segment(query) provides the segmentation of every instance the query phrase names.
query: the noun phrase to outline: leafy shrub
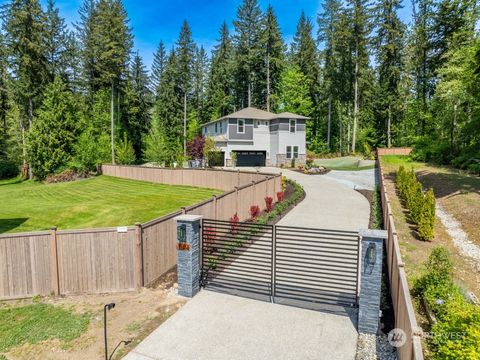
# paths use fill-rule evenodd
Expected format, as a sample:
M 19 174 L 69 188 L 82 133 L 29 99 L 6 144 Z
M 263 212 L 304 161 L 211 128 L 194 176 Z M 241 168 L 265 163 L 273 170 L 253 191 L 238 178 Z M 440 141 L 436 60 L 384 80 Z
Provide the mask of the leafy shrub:
M 272 210 L 273 206 L 273 198 L 268 196 L 264 198 L 266 206 L 266 211 L 269 212 Z
M 74 153 L 73 157 L 69 163 L 69 167 L 71 168 L 80 174 L 86 174 L 92 171 L 95 171 L 97 164 L 111 161 L 110 144 L 110 140 L 109 136 L 105 134 L 96 137 L 91 129 L 83 132 L 74 146 Z
M 291 168 L 295 168 L 295 158 L 292 158 L 291 161 L 290 166 Z
M 408 173 L 402 165 L 397 172 L 396 177 L 396 183 L 399 195 L 403 200 L 410 213 L 411 221 L 418 226 L 418 235 L 424 240 L 430 240 L 434 238 L 435 215 L 435 198 L 433 192 L 431 189 L 425 194 L 423 193 L 421 184 L 417 179 L 413 169 Z
M 197 136 L 187 143 L 187 155 L 192 159 L 203 159 L 203 150 L 205 143 L 205 137 L 200 135 L 201 136 Z
M 230 226 L 230 231 L 232 234 L 236 234 L 238 232 L 239 224 L 239 218 L 237 213 L 235 213 L 232 217 L 231 216 L 229 220 Z
M 134 150 L 132 142 L 127 138 L 127 134 L 125 132 L 121 140 L 117 142 L 115 150 L 116 160 L 117 163 L 123 165 L 129 165 L 135 163 L 136 159 Z
M 282 192 L 277 192 L 276 194 L 278 202 L 280 202 L 284 200 L 284 195 L 285 195 L 284 191 L 280 191 Z
M 250 208 L 250 215 L 252 219 L 256 219 L 260 213 L 260 209 L 258 205 L 252 205 Z
M 438 322 L 431 327 L 431 336 L 428 340 L 432 348 L 433 358 L 444 359 L 480 359 L 480 308 L 468 302 L 463 295 L 461 290 L 453 281 L 453 265 L 447 249 L 442 247 L 434 248 L 425 264 L 426 272 L 414 283 L 414 294 L 422 299 L 434 313 Z
M 286 189 L 287 182 L 287 178 L 284 176 L 282 176 L 281 181 L 282 191 L 285 191 Z
M 12 178 L 18 176 L 19 172 L 19 166 L 13 162 L 12 161 L 4 160 L 0 160 L 0 179 Z

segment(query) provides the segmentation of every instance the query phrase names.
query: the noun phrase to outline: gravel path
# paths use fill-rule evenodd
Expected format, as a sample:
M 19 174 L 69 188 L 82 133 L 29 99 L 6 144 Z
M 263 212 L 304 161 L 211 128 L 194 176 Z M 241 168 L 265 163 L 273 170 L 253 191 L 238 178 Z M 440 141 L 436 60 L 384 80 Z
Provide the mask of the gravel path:
M 369 334 L 360 333 L 358 338 L 357 347 L 357 352 L 355 360 L 397 360 L 396 350 L 389 343 L 386 335 L 382 335 L 378 336 Z
M 436 213 L 445 227 L 448 233 L 451 237 L 455 246 L 459 251 L 461 255 L 469 260 L 476 269 L 480 271 L 480 247 L 471 241 L 461 227 L 461 225 L 453 216 L 449 214 L 437 203 L 436 206 Z

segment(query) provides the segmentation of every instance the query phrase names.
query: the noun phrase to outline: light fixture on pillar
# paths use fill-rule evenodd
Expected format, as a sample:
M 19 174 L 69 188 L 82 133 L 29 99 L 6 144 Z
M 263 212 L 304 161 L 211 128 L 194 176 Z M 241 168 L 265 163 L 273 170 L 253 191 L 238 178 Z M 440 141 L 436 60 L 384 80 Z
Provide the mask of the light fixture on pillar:
M 367 273 L 371 274 L 373 270 L 373 268 L 376 262 L 376 256 L 377 258 L 376 251 L 376 247 L 374 243 L 369 243 L 365 254 L 364 261 L 365 266 L 364 267 L 364 272 Z

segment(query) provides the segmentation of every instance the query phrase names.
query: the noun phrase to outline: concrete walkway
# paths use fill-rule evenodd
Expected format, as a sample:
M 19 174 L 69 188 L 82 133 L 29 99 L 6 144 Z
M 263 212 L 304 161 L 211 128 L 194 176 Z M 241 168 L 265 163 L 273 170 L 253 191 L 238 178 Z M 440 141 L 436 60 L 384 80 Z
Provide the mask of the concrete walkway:
M 255 360 L 283 359 L 322 360 L 353 360 L 355 356 L 357 339 L 356 327 L 352 316 L 333 314 L 280 305 L 202 290 L 180 310 L 152 333 L 124 358 L 128 360 L 174 359 L 189 360 Z

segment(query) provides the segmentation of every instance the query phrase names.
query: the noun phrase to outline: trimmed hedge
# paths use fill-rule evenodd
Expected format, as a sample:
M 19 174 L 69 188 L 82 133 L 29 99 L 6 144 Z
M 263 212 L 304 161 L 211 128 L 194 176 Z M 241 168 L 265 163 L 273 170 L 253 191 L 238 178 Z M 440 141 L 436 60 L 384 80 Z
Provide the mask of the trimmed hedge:
M 19 167 L 14 162 L 6 160 L 0 160 L 0 179 L 4 179 L 11 178 L 18 176 L 20 172 Z
M 404 201 L 410 213 L 410 218 L 413 223 L 417 225 L 417 231 L 420 238 L 424 240 L 431 240 L 434 238 L 435 216 L 435 197 L 432 189 L 429 189 L 425 194 L 422 190 L 422 185 L 417 179 L 413 169 L 409 172 L 401 165 L 396 175 L 396 184 L 400 196 Z
M 433 353 L 432 359 L 480 359 L 480 307 L 467 301 L 461 290 L 453 281 L 453 266 L 448 249 L 441 247 L 433 249 L 425 265 L 426 271 L 420 278 L 415 281 L 413 293 L 421 299 L 435 315 L 437 322 L 432 325 L 427 339 Z

